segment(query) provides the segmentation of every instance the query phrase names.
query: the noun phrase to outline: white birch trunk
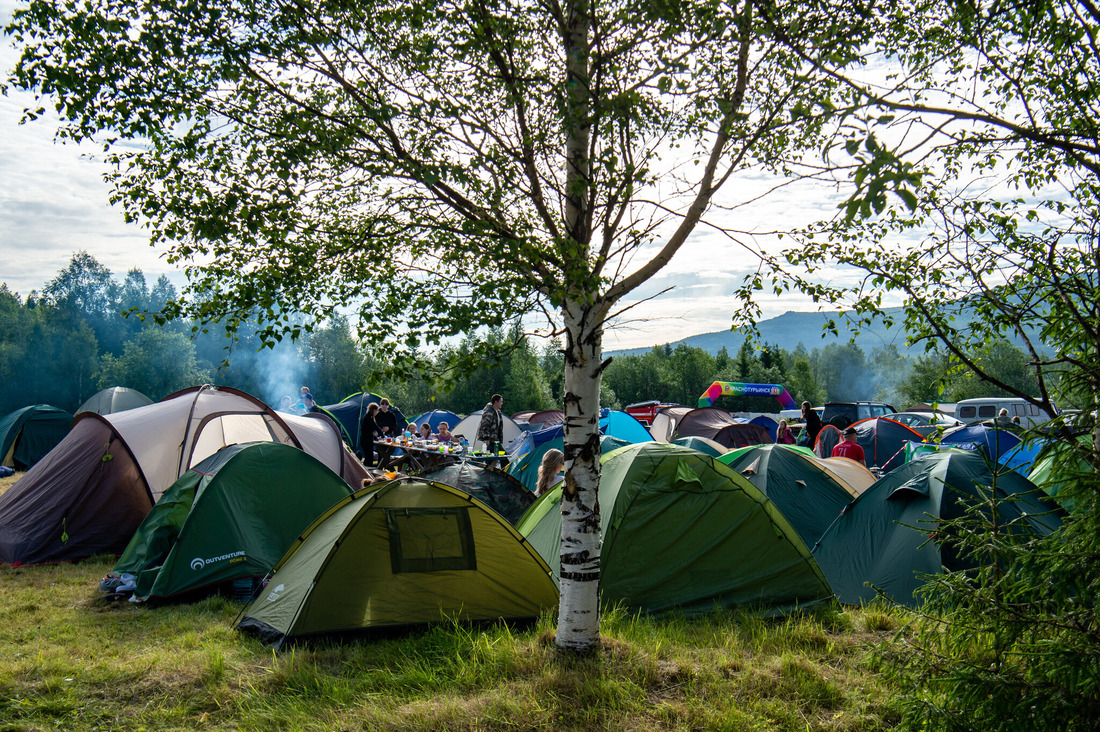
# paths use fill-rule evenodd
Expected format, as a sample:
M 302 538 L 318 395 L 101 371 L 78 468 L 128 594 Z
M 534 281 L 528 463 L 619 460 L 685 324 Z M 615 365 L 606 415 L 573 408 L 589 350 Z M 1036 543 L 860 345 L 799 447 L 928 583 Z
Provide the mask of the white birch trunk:
M 564 385 L 564 447 L 566 472 L 561 504 L 562 520 L 560 590 L 560 600 L 556 642 L 558 648 L 583 653 L 597 649 L 600 641 L 599 579 L 600 575 L 601 523 L 598 493 L 600 474 L 600 451 L 599 428 L 603 308 L 568 301 L 563 308 L 566 331 Z

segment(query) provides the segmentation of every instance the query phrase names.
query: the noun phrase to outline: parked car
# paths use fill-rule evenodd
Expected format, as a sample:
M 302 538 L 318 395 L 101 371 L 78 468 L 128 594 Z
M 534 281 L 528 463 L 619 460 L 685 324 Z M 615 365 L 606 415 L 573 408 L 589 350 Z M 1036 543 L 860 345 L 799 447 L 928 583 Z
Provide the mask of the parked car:
M 997 397 L 984 397 L 962 400 L 956 403 L 955 412 L 955 417 L 961 421 L 968 424 L 995 419 L 1003 408 L 1007 411 L 1008 419 L 1019 424 L 1025 428 L 1037 426 L 1052 419 L 1054 415 L 1049 415 L 1023 398 Z
M 883 417 L 897 412 L 895 407 L 884 402 L 866 401 L 857 401 L 853 402 L 829 402 L 824 405 L 822 420 L 824 424 L 830 424 L 842 429 L 857 421 L 874 417 Z
M 937 429 L 947 430 L 965 424 L 951 415 L 935 412 L 901 412 L 885 415 L 886 418 L 902 423 L 925 437 L 935 433 Z

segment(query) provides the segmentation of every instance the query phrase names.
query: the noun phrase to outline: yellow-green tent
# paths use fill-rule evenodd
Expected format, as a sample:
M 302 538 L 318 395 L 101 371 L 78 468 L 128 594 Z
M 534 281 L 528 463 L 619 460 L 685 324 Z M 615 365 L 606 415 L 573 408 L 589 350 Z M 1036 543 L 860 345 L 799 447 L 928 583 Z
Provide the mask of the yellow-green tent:
M 466 620 L 531 619 L 558 604 L 558 589 L 547 565 L 506 520 L 466 493 L 444 484 L 416 479 L 402 479 L 362 490 L 337 504 L 315 521 L 277 564 L 265 588 L 245 610 L 238 626 L 278 648 L 293 640 L 390 627 L 426 624 L 452 617 Z

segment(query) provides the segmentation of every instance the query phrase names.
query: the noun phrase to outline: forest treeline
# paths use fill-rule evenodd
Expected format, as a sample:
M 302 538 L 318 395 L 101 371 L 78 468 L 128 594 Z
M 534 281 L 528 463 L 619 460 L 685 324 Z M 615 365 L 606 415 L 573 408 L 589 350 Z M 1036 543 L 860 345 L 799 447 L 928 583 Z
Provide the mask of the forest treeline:
M 348 322 L 340 317 L 316 326 L 299 340 L 264 349 L 258 337 L 245 335 L 229 341 L 220 330 L 203 331 L 180 319 L 161 324 L 142 314 L 157 313 L 178 294 L 164 275 L 150 286 L 140 269 L 132 269 L 120 280 L 87 252 L 76 252 L 68 265 L 40 291 L 22 297 L 0 283 L 0 378 L 5 385 L 0 398 L 0 415 L 30 404 L 47 403 L 72 412 L 99 389 L 114 386 L 134 387 L 156 401 L 183 388 L 205 383 L 232 386 L 273 404 L 307 384 L 320 404 L 332 404 L 362 389 L 384 364 L 360 346 Z M 692 405 L 713 380 L 783 384 L 797 401 L 883 400 L 902 408 L 917 402 L 952 402 L 969 397 L 998 395 L 998 391 L 934 350 L 909 359 L 891 345 L 867 353 L 852 343 L 829 343 L 808 350 L 804 344 L 754 344 L 747 341 L 735 355 L 723 349 L 713 356 L 698 347 L 659 345 L 642 355 L 616 356 L 604 372 L 601 404 L 612 409 L 649 399 Z M 505 396 L 507 412 L 559 408 L 562 402 L 563 366 L 559 341 L 527 338 L 517 324 L 488 334 L 504 355 L 496 363 L 485 363 L 445 392 L 427 381 L 380 381 L 371 390 L 387 396 L 409 416 L 437 407 L 463 414 L 480 409 L 494 392 Z M 1003 381 L 1033 391 L 1033 380 L 1025 352 L 1007 341 L 990 343 L 980 359 L 993 365 Z M 733 411 L 777 412 L 778 402 L 764 397 L 723 397 L 718 405 Z M 445 348 L 467 350 L 471 342 L 463 341 Z

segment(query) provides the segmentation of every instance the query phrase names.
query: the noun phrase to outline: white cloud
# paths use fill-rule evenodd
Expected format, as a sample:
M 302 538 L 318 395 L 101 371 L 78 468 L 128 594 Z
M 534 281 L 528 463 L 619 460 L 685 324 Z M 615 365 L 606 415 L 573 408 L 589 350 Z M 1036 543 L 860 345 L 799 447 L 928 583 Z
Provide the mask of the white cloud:
M 102 179 L 107 167 L 93 156 L 97 149 L 91 146 L 53 144 L 54 124 L 49 116 L 37 122 L 19 124 L 24 109 L 37 105 L 33 95 L 10 88 L 6 96 L 0 96 L 0 203 L 0 278 L 10 289 L 23 295 L 41 288 L 68 264 L 74 251 L 86 250 L 118 276 L 135 267 L 141 268 L 150 282 L 163 273 L 172 273 L 174 281 L 181 282 L 183 277 L 147 245 L 147 236 L 138 226 L 125 224 L 122 212 L 108 204 L 109 187 Z M 16 50 L 7 44 L 0 46 L 0 67 L 6 76 L 18 57 Z M 0 0 L 0 26 L 10 21 L 13 2 Z

